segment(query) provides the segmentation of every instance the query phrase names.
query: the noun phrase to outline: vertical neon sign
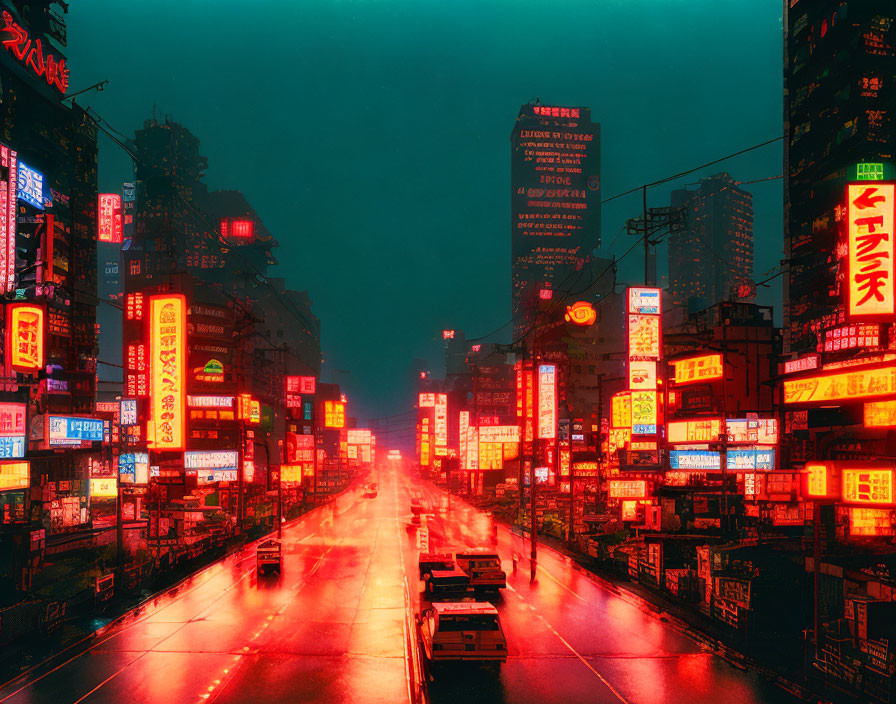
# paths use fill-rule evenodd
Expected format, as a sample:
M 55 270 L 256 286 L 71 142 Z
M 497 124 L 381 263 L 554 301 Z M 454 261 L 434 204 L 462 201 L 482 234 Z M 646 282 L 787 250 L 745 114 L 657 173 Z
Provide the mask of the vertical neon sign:
M 437 456 L 447 456 L 448 435 L 447 426 L 447 394 L 436 394 L 435 399 L 434 422 L 434 454 Z
M 556 385 L 556 365 L 540 365 L 538 373 L 538 429 L 537 438 L 542 439 L 552 439 L 556 438 L 557 422 Z
M 896 292 L 894 288 L 894 205 L 896 198 L 896 183 L 859 184 L 849 184 L 847 188 L 848 224 L 848 313 L 851 320 L 893 315 L 896 310 Z
M 186 319 L 186 300 L 183 294 L 164 294 L 150 297 L 151 398 L 151 419 L 153 432 L 150 438 L 150 447 L 157 450 L 183 450 L 185 446 L 185 427 L 186 397 L 185 393 Z

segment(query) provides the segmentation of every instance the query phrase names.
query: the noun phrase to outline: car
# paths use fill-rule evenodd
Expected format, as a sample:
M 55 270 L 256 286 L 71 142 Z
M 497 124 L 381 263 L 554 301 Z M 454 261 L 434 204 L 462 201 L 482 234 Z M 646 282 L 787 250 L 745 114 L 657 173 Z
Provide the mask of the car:
M 455 552 L 454 559 L 456 566 L 469 575 L 471 583 L 475 590 L 490 591 L 496 591 L 506 587 L 506 574 L 502 568 L 500 557 L 497 552 L 483 548 L 479 548 Z
M 489 603 L 475 602 L 450 602 L 434 603 L 417 617 L 419 635 L 427 662 L 430 666 L 445 662 L 491 662 L 499 664 L 507 661 L 507 643 L 496 608 Z
M 275 571 L 280 573 L 282 568 L 282 559 L 281 544 L 276 540 L 271 539 L 262 542 L 257 546 L 256 553 L 256 569 L 258 575 L 263 575 L 270 571 Z
M 373 483 L 369 484 L 365 487 L 364 498 L 375 498 L 378 494 L 377 484 Z
M 445 600 L 457 601 L 470 600 L 475 600 L 475 591 L 471 585 L 469 575 L 456 567 L 447 570 L 431 569 L 428 580 L 425 580 L 425 592 L 430 601 Z
M 428 578 L 432 570 L 450 570 L 454 568 L 454 562 L 452 554 L 448 553 L 420 553 L 418 557 L 418 571 L 419 579 L 425 582 Z

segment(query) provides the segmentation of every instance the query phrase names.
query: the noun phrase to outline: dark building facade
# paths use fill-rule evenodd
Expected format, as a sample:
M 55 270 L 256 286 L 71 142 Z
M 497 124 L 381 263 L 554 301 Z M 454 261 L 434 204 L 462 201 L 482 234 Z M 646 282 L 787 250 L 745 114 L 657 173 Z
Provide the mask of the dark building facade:
M 821 352 L 826 332 L 846 322 L 842 289 L 845 278 L 845 260 L 837 247 L 843 242 L 845 191 L 848 182 L 868 179 L 894 179 L 896 91 L 892 83 L 896 74 L 896 9 L 890 0 L 865 0 L 847 3 L 839 0 L 797 0 L 785 4 L 785 116 L 785 247 L 789 265 L 785 285 L 785 351 L 794 353 Z
M 577 274 L 600 242 L 600 125 L 592 123 L 590 108 L 560 107 L 529 103 L 521 107 L 511 137 L 511 244 L 512 304 L 515 337 L 534 322 L 535 301 L 541 288 L 563 290 L 576 284 L 587 285 L 588 281 L 576 281 Z
M 694 308 L 699 309 L 749 294 L 753 270 L 753 211 L 751 194 L 739 188 L 729 174 L 720 174 L 701 180 L 696 190 L 682 189 L 671 193 L 671 207 L 685 209 L 685 228 L 673 230 L 669 242 L 669 289 L 675 306 L 687 306 L 689 300 L 696 299 Z

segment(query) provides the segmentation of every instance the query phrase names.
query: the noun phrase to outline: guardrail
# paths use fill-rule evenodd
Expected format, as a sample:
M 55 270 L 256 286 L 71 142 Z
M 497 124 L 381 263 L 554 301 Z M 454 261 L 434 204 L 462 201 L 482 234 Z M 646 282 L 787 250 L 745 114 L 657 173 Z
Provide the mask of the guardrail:
M 403 593 L 405 604 L 405 645 L 407 653 L 407 670 L 409 694 L 411 704 L 428 704 L 428 696 L 420 649 L 420 642 L 418 636 L 418 625 L 415 617 L 412 613 L 408 582 L 406 576 L 403 579 Z

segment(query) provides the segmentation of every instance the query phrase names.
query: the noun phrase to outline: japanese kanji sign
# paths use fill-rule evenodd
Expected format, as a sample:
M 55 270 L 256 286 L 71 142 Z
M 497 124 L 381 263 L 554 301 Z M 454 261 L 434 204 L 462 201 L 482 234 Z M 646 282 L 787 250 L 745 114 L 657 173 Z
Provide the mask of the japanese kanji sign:
M 876 318 L 893 315 L 896 310 L 896 292 L 894 288 L 893 239 L 894 219 L 894 191 L 896 184 L 877 182 L 873 184 L 865 183 L 848 184 L 847 194 L 848 204 L 848 312 L 851 319 Z

